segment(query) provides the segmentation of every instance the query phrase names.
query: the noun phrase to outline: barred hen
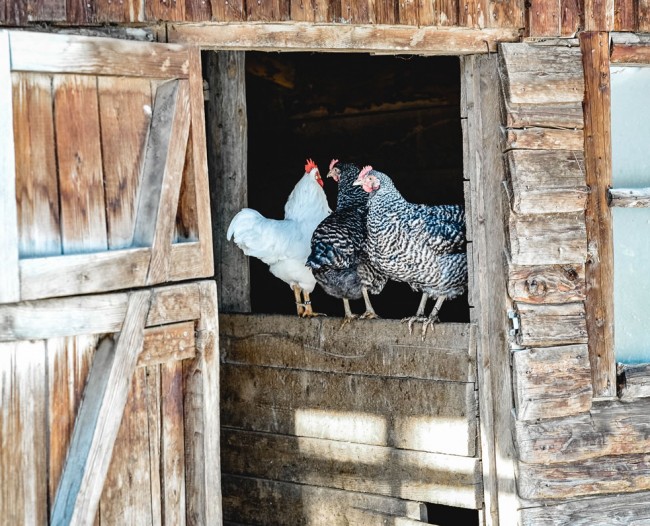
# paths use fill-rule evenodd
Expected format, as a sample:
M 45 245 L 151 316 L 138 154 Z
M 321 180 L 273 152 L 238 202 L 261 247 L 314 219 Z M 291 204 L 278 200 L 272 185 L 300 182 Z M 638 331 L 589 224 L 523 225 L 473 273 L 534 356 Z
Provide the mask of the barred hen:
M 354 185 L 360 186 L 369 194 L 366 249 L 371 262 L 390 279 L 408 283 L 413 290 L 421 291 L 423 295 L 416 315 L 402 321 L 408 321 L 410 331 L 414 322 L 423 322 L 422 337 L 426 335 L 427 328 L 438 320 L 438 314 L 445 299 L 452 299 L 464 293 L 467 288 L 467 266 L 464 207 L 457 205 L 432 206 L 413 204 L 405 200 L 395 187 L 390 177 L 367 166 L 360 173 Z M 437 299 L 428 318 L 423 314 L 429 297 Z
M 337 207 L 335 211 L 321 222 L 314 232 L 311 242 L 311 253 L 306 263 L 312 270 L 316 280 L 328 294 L 344 300 L 345 323 L 357 317 L 351 312 L 349 300 L 364 297 L 366 312 L 360 317 L 368 319 L 377 317 L 367 293 L 378 294 L 386 283 L 386 278 L 372 266 L 365 252 L 366 224 L 368 194 L 353 185 L 360 169 L 357 165 L 332 160 L 327 177 L 333 177 L 338 183 Z
M 245 208 L 237 213 L 230 223 L 227 233 L 228 241 L 232 237 L 240 249 L 247 255 L 255 257 L 267 264 L 272 274 L 290 285 L 294 292 L 298 315 L 302 317 L 316 316 L 311 307 L 310 294 L 316 285 L 316 281 L 310 269 L 304 266 L 310 251 L 310 242 L 312 234 L 317 225 L 331 212 L 329 208 L 318 168 L 312 160 L 308 158 L 304 174 L 292 191 L 284 207 L 285 214 L 283 220 L 267 219 L 254 209 Z

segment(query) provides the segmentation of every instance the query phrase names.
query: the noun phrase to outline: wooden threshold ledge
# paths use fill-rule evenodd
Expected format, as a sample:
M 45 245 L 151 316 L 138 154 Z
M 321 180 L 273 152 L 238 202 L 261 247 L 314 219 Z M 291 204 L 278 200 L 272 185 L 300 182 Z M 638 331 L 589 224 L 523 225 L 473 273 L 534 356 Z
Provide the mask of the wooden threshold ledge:
M 614 64 L 650 64 L 650 35 L 643 35 L 631 33 L 612 33 L 610 46 L 611 50 L 610 55 L 610 61 Z
M 608 193 L 608 200 L 610 207 L 641 208 L 646 208 L 650 207 L 650 188 L 636 188 L 632 189 L 624 188 L 620 188 L 616 189 L 610 189 Z
M 498 42 L 516 42 L 520 40 L 520 32 L 515 29 L 480 29 L 386 25 L 319 24 L 290 22 L 282 23 L 169 23 L 166 28 L 169 43 L 193 44 L 205 48 L 232 50 L 290 51 L 358 52 L 381 54 L 460 55 L 496 52 Z

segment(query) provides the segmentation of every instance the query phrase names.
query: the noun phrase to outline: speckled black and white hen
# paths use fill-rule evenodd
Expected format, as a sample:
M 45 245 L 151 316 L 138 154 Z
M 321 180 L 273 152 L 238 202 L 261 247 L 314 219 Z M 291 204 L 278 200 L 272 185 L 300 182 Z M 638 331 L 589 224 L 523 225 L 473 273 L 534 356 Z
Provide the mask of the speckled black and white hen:
M 311 253 L 306 263 L 311 269 L 316 280 L 328 294 L 343 299 L 346 323 L 356 317 L 351 311 L 349 304 L 350 299 L 364 298 L 366 310 L 362 318 L 377 318 L 367 293 L 377 294 L 382 290 L 387 280 L 383 275 L 375 270 L 366 255 L 365 248 L 368 194 L 353 184 L 360 170 L 359 166 L 349 163 L 341 163 L 337 160 L 332 160 L 327 177 L 331 177 L 338 182 L 337 206 L 335 211 L 322 221 L 315 230 L 311 242 Z
M 413 322 L 423 322 L 422 335 L 426 334 L 427 327 L 437 321 L 440 308 L 446 299 L 452 299 L 464 293 L 467 288 L 467 267 L 464 207 L 457 205 L 430 206 L 410 203 L 404 199 L 388 176 L 367 166 L 362 170 L 354 184 L 362 187 L 369 195 L 368 205 L 366 250 L 369 258 L 376 268 L 390 279 L 407 283 L 415 290 L 424 292 L 416 316 L 405 319 L 411 330 Z M 423 315 L 428 297 L 437 299 L 435 305 L 428 318 Z

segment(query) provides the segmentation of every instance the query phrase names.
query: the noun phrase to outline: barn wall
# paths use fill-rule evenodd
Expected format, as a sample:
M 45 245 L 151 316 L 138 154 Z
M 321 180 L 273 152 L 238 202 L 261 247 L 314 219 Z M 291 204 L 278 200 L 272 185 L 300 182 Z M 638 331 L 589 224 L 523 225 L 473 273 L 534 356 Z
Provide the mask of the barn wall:
M 626 403 L 612 395 L 605 398 L 593 394 L 612 393 L 612 379 L 600 369 L 599 361 L 589 349 L 598 343 L 588 330 L 588 280 L 593 278 L 592 264 L 599 259 L 588 257 L 588 238 L 591 234 L 584 220 L 593 213 L 587 181 L 598 154 L 591 150 L 585 163 L 585 123 L 593 130 L 592 121 L 582 117 L 584 92 L 590 93 L 590 82 L 585 82 L 582 53 L 578 41 L 566 41 L 561 45 L 505 44 L 499 49 L 506 107 L 504 146 L 510 196 L 508 290 L 521 326 L 511 343 L 514 407 L 512 425 L 517 457 L 517 491 L 520 503 L 519 523 L 523 525 L 601 525 L 643 523 L 650 521 L 650 482 L 648 459 L 648 399 L 628 397 Z M 607 94 L 608 84 L 599 77 L 594 93 Z M 595 105 L 598 95 L 592 94 L 587 109 Z M 588 131 L 600 138 L 602 132 Z

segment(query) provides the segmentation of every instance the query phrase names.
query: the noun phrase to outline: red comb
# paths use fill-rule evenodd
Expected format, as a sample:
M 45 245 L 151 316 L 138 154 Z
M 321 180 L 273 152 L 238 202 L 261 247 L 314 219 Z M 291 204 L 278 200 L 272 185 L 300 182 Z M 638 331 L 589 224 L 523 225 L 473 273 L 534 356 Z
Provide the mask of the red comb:
M 329 166 L 329 170 L 333 170 L 331 169 L 340 161 L 337 159 L 332 159 Z
M 306 162 L 305 169 L 305 173 L 307 173 L 311 172 L 314 168 L 318 169 L 318 168 L 315 162 L 311 159 L 307 159 Z
M 359 174 L 358 178 L 361 179 L 365 178 L 372 169 L 373 169 L 372 166 L 368 165 L 363 168 Z

